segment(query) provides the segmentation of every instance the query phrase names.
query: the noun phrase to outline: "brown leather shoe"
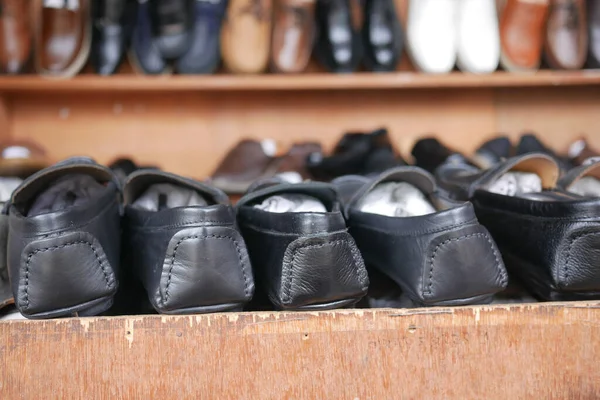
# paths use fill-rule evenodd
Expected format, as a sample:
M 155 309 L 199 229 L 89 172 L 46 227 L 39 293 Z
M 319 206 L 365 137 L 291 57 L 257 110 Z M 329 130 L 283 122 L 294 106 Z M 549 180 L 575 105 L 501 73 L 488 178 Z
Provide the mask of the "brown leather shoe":
M 296 73 L 304 71 L 308 64 L 312 51 L 315 34 L 315 21 L 314 16 L 315 4 L 315 0 L 280 0 L 276 3 L 272 39 L 271 67 L 274 71 L 281 72 Z
M 31 56 L 32 44 L 31 32 L 30 9 L 30 5 L 29 0 L 0 0 L 0 70 L 2 73 L 15 74 L 23 72 Z
M 225 20 L 221 33 L 221 39 L 222 57 L 226 68 L 235 73 L 260 73 L 266 69 L 269 59 L 272 12 L 272 0 L 230 0 Z
M 57 77 L 71 77 L 75 75 L 82 69 L 86 62 L 90 51 L 91 37 L 90 0 L 33 0 L 33 14 L 35 30 L 34 36 L 35 52 L 35 65 L 37 73 Z
M 215 186 L 230 194 L 241 194 L 246 192 L 248 188 L 255 180 L 273 176 L 277 170 L 277 163 L 274 157 L 276 149 L 275 141 L 269 140 L 264 140 L 260 142 L 255 140 L 246 139 L 241 141 L 233 148 L 228 153 L 212 175 L 211 183 Z
M 588 47 L 588 41 L 587 18 L 585 0 L 551 0 L 546 31 L 546 37 L 545 50 L 546 60 L 549 66 L 556 69 L 578 69 L 582 68 L 586 60 Z
M 589 56 L 588 65 L 593 68 L 600 68 L 600 1 L 596 0 L 588 0 L 587 4 L 589 43 Z
M 544 31 L 549 4 L 549 0 L 506 0 L 500 19 L 501 57 L 501 64 L 507 71 L 520 71 L 537 70 L 540 64 L 544 40 Z
M 315 142 L 306 142 L 304 143 L 299 143 L 293 144 L 288 153 L 278 159 L 277 168 L 276 173 L 291 172 L 296 172 L 304 179 L 309 179 L 312 177 L 306 167 L 307 165 L 306 159 L 312 154 L 317 153 L 322 154 L 322 148 L 320 144 Z

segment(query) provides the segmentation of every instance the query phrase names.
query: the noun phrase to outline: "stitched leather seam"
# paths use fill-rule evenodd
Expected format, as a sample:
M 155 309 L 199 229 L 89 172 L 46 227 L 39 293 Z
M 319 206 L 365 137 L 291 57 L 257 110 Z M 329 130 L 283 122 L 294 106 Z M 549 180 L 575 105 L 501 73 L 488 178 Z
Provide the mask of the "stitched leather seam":
M 244 292 L 246 297 L 250 296 L 249 295 L 248 288 L 248 280 L 246 272 L 246 263 L 243 262 L 243 258 L 240 247 L 237 241 L 230 236 L 212 235 L 192 235 L 181 238 L 175 245 L 171 259 L 165 291 L 165 295 L 161 302 L 165 305 L 169 298 L 169 288 L 171 281 L 173 268 L 177 250 L 181 243 L 186 240 L 195 239 L 207 239 L 211 238 L 222 239 L 226 239 L 232 242 L 236 249 L 241 266 L 241 270 L 244 281 Z
M 507 274 L 500 267 L 500 259 L 497 251 L 488 234 L 479 232 L 477 233 L 473 233 L 453 238 L 447 239 L 437 245 L 434 250 L 430 259 L 430 269 L 428 277 L 428 282 L 427 291 L 423 291 L 423 295 L 427 294 L 432 295 L 433 280 L 434 268 L 434 260 L 437 255 L 437 251 L 443 246 L 451 242 L 456 242 L 460 241 L 465 240 L 472 237 L 479 237 L 485 239 L 489 244 L 493 252 L 495 260 L 495 266 L 500 274 L 501 278 L 501 286 L 506 285 L 508 278 Z
M 26 303 L 24 308 L 27 309 L 29 306 L 29 298 L 28 294 L 29 284 L 29 270 L 31 258 L 36 254 L 41 252 L 52 251 L 58 249 L 80 244 L 85 244 L 89 246 L 93 252 L 96 258 L 96 260 L 100 266 L 103 272 L 106 282 L 107 289 L 112 289 L 110 283 L 110 276 L 106 269 L 106 266 L 102 263 L 98 254 L 95 247 L 89 241 L 81 240 L 79 241 L 71 242 L 60 245 L 45 248 L 37 249 L 29 253 L 27 259 L 25 269 L 25 286 L 24 290 Z
M 355 227 L 378 232 L 386 234 L 394 234 L 395 236 L 406 237 L 414 237 L 419 236 L 425 234 L 437 233 L 446 231 L 450 231 L 463 226 L 468 225 L 477 224 L 478 222 L 476 218 L 461 223 L 446 227 L 414 232 L 407 233 L 396 231 L 391 231 L 380 229 L 362 224 L 358 223 L 351 223 L 351 227 Z
M 294 275 L 293 267 L 295 258 L 298 252 L 303 249 L 320 248 L 328 246 L 333 246 L 341 244 L 347 244 L 349 248 L 354 261 L 354 268 L 362 286 L 361 291 L 365 292 L 368 288 L 367 279 L 367 273 L 362 258 L 359 256 L 357 247 L 351 245 L 350 241 L 343 239 L 315 245 L 308 245 L 297 247 L 293 250 L 290 265 L 290 273 L 289 273 L 286 285 L 286 292 L 284 303 L 291 303 L 291 290 L 293 285 Z
M 565 258 L 564 275 L 564 280 L 566 281 L 569 277 L 569 263 L 571 256 L 571 250 L 574 243 L 576 241 L 584 237 L 589 236 L 595 236 L 600 235 L 600 232 L 585 232 L 587 233 L 582 233 L 577 235 L 572 238 L 567 248 L 567 253 Z M 560 288 L 564 288 L 563 286 L 559 284 L 559 280 L 557 279 L 557 283 Z
M 136 231 L 141 231 L 148 232 L 146 231 L 154 232 L 167 231 L 171 229 L 190 227 L 216 226 L 222 226 L 224 227 L 233 225 L 233 222 L 213 221 L 204 220 L 202 221 L 194 221 L 184 222 L 180 224 L 175 225 L 161 226 L 133 226 L 129 223 L 129 229 Z
M 248 228 L 260 233 L 286 237 L 287 236 L 293 236 L 297 237 L 300 236 L 304 237 L 317 236 L 321 236 L 324 234 L 328 234 L 347 233 L 347 228 L 342 230 L 330 231 L 325 230 L 321 231 L 313 232 L 309 234 L 305 233 L 288 233 L 276 231 L 268 229 L 264 229 L 252 224 L 242 223 L 243 228 Z
M 500 213 L 513 215 L 523 219 L 534 220 L 543 220 L 535 222 L 550 223 L 557 221 L 581 222 L 600 222 L 600 219 L 598 219 L 598 215 L 583 215 L 575 217 L 557 217 L 539 216 L 516 212 L 493 207 L 479 205 L 478 202 L 477 208 L 494 211 Z

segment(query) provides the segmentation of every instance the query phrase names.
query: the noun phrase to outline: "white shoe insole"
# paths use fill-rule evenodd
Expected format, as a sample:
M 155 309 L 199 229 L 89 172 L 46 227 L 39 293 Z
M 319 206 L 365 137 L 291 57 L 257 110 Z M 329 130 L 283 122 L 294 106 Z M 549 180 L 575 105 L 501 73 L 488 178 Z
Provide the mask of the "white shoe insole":
M 192 189 L 168 183 L 152 184 L 142 195 L 135 200 L 133 207 L 149 211 L 158 211 L 164 209 L 169 209 L 178 207 L 193 206 L 207 206 L 208 202 L 196 191 Z
M 418 216 L 435 213 L 435 209 L 422 192 L 414 186 L 408 183 L 402 182 L 386 182 L 376 186 L 358 202 L 357 207 L 360 211 L 364 212 L 393 217 L 409 217 Z
M 316 198 L 302 194 L 285 194 L 283 195 L 277 195 L 266 198 L 262 203 L 254 205 L 254 207 L 268 212 L 279 213 L 296 212 L 294 213 L 307 212 L 316 212 L 325 213 L 327 210 L 324 204 Z
M 581 178 L 572 184 L 569 189 L 569 192 L 588 197 L 600 197 L 600 181 L 596 178 L 590 176 L 586 176 Z
M 543 188 L 541 179 L 537 174 L 520 172 L 509 172 L 504 174 L 488 188 L 490 192 L 508 196 L 520 196 L 524 194 L 531 193 L 541 192 Z

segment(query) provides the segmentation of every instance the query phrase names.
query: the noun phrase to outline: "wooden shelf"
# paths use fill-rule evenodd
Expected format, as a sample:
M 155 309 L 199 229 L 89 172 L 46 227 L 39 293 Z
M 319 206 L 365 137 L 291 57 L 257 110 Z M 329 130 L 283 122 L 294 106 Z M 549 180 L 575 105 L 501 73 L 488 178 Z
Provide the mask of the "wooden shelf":
M 324 312 L 285 312 L 237 313 L 189 316 L 156 316 L 80 318 L 40 321 L 0 321 L 0 352 L 1 358 L 0 399 L 76 398 L 143 398 L 348 399 L 424 398 L 429 399 L 499 399 L 544 398 L 597 398 L 600 394 L 600 371 L 597 367 L 600 356 L 600 302 L 573 302 L 419 309 L 343 310 Z
M 600 85 L 600 70 L 570 71 L 540 71 L 529 74 L 499 72 L 489 75 L 477 75 L 455 72 L 444 75 L 432 75 L 410 72 L 399 72 L 383 74 L 360 73 L 341 75 L 321 73 L 311 73 L 295 75 L 259 75 L 251 76 L 229 75 L 195 76 L 165 76 L 151 77 L 126 74 L 107 77 L 92 75 L 82 75 L 70 80 L 47 79 L 36 76 L 0 76 L 0 92 L 49 91 L 57 92 L 80 91 L 242 91 L 262 90 L 269 91 L 294 90 L 349 90 L 396 89 L 469 88 L 568 86 Z

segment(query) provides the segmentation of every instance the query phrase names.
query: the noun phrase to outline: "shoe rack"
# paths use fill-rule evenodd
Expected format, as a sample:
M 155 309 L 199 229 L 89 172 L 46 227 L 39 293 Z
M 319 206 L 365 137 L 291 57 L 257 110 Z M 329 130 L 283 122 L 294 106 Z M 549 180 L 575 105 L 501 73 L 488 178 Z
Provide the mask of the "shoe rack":
M 323 312 L 236 313 L 190 316 L 145 316 L 81 318 L 58 320 L 0 322 L 0 398 L 167 398 L 175 392 L 179 398 L 284 398 L 347 399 L 424 398 L 496 399 L 543 398 L 600 398 L 600 373 L 596 365 L 600 352 L 600 302 L 572 302 L 420 309 L 343 310 Z M 137 163 L 157 165 L 176 173 L 202 178 L 211 173 L 227 150 L 243 137 L 274 138 L 284 148 L 299 140 L 317 140 L 331 147 L 344 131 L 370 130 L 385 125 L 405 157 L 417 138 L 431 133 L 467 154 L 492 135 L 503 132 L 516 139 L 523 131 L 535 131 L 546 144 L 563 151 L 575 138 L 585 134 L 592 146 L 600 149 L 600 70 L 566 71 L 543 70 L 532 74 L 513 74 L 500 71 L 490 75 L 473 75 L 456 72 L 444 75 L 423 75 L 415 72 L 405 56 L 397 72 L 384 74 L 359 73 L 333 76 L 312 65 L 306 74 L 288 75 L 137 76 L 127 64 L 117 76 L 103 77 L 86 72 L 70 80 L 54 80 L 33 76 L 0 77 L 0 138 L 31 138 L 45 147 L 53 160 L 84 153 L 105 164 L 120 155 L 134 155 Z M 396 0 L 401 14 L 405 16 L 406 1 Z

